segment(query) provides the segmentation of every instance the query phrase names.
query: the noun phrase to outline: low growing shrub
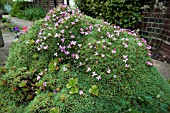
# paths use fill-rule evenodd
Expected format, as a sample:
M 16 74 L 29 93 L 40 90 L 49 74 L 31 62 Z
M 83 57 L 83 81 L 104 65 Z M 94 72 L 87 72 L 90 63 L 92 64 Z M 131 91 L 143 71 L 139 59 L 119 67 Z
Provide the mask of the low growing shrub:
M 12 44 L 6 66 L 6 73 L 4 73 L 0 80 L 0 99 L 1 111 L 11 113 L 16 112 L 35 113 L 33 112 L 44 113 L 50 112 L 51 113 L 85 113 L 107 113 L 130 112 L 168 112 L 168 108 L 170 104 L 170 86 L 164 79 L 153 65 L 151 61 L 149 49 L 151 47 L 146 45 L 146 41 L 138 36 L 135 32 L 117 27 L 118 26 L 112 26 L 106 22 L 83 15 L 76 9 L 75 11 L 64 5 L 62 5 L 49 11 L 45 18 L 42 20 L 36 21 L 27 33 L 23 34 L 19 39 Z

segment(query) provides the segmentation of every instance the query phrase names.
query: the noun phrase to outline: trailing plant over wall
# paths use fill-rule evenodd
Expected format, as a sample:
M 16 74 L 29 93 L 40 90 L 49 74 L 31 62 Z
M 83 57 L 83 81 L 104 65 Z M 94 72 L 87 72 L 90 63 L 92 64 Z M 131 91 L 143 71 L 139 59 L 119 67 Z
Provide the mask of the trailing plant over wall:
M 135 28 L 140 20 L 141 18 L 141 7 L 140 0 L 75 0 L 75 2 L 78 7 L 81 11 L 82 12 L 87 15 L 95 18 L 106 19 L 104 20 L 110 23 L 118 25 L 125 28 Z

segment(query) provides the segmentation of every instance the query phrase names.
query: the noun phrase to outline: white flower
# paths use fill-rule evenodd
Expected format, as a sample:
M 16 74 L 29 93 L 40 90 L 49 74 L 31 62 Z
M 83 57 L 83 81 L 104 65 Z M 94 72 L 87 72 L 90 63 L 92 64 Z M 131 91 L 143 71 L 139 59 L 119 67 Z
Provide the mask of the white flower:
M 44 49 L 48 49 L 48 45 L 43 47 Z
M 79 93 L 81 96 L 83 93 L 83 91 L 81 89 Z
M 97 80 L 100 80 L 101 78 L 101 76 L 96 77 Z
M 104 53 L 103 55 L 102 53 L 101 57 L 105 57 Z
M 24 43 L 29 44 L 28 40 L 27 42 Z
M 67 67 L 66 69 L 64 66 L 63 71 L 67 71 Z
M 112 77 L 116 78 L 118 76 L 115 75 Z
M 131 67 L 127 64 L 125 64 L 125 67 Z
M 55 55 L 57 58 L 58 54 L 59 53 L 54 53 L 54 57 Z
M 98 54 L 99 56 L 98 52 L 95 52 L 96 57 Z
M 88 67 L 86 72 L 88 72 L 92 70 L 90 69 L 92 68 Z
M 127 55 L 123 55 L 123 58 L 126 59 L 127 57 Z
M 98 75 L 94 72 L 92 72 L 92 77 L 95 77 L 93 76 Z
M 40 80 L 41 77 L 39 76 L 37 76 L 37 81 Z

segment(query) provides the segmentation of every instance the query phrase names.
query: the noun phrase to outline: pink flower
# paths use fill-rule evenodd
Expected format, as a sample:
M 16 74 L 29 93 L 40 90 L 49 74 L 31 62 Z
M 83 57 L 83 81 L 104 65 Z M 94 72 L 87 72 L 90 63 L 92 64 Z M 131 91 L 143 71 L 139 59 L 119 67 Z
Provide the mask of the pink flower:
M 92 70 L 90 69 L 92 68 L 88 67 L 86 72 L 88 72 Z
M 38 47 L 37 46 L 37 50 L 40 51 L 42 49 Z
M 71 53 L 69 51 L 65 51 L 63 52 L 67 55 Z
M 61 38 L 61 41 L 64 42 L 65 38 Z
M 80 20 L 77 19 L 74 21 L 78 22 Z
M 127 64 L 125 64 L 126 69 L 127 67 L 131 67 Z
M 140 42 L 136 43 L 139 45 L 137 46 L 142 46 L 142 43 Z
M 71 47 L 70 43 L 67 47 L 67 48 L 71 48 Z
M 82 63 L 80 61 L 79 66 L 82 66 Z
M 99 27 L 97 31 L 100 32 L 100 28 Z
M 45 83 L 44 81 L 43 86 L 46 87 L 46 82 Z
M 80 31 L 84 31 L 83 28 L 80 28 Z
M 123 58 L 126 59 L 127 57 L 127 55 L 123 55 Z
M 111 72 L 110 68 L 109 70 L 108 68 L 107 73 L 110 74 Z
M 116 53 L 116 49 L 115 47 L 113 51 L 112 49 L 112 54 L 115 54 Z
M 130 47 L 125 43 L 123 43 L 124 47 L 126 48 Z
M 44 38 L 45 41 L 47 37 L 46 36 L 42 37 Z
M 37 81 L 40 80 L 41 77 L 39 76 L 37 76 Z
M 72 38 L 75 38 L 75 36 L 73 35 L 69 36 Z
M 43 47 L 44 49 L 48 49 L 48 45 Z
M 122 61 L 126 63 L 128 59 L 128 58 L 127 58 Z
M 81 96 L 83 93 L 83 91 L 81 89 L 79 93 Z
M 76 22 L 71 22 L 72 25 L 76 24 L 74 23 Z
M 93 28 L 92 24 L 91 26 L 90 24 L 89 29 L 92 30 Z
M 86 33 L 82 31 L 81 34 L 85 34 Z
M 61 44 L 59 47 L 62 53 L 63 52 L 64 52 L 66 47 L 65 46 L 61 46 Z
M 148 52 L 148 56 L 151 56 L 151 52 Z
M 65 26 L 66 29 L 68 29 L 68 26 Z
M 61 34 L 56 33 L 54 37 L 56 37 L 60 38 Z
M 101 78 L 101 76 L 96 77 L 97 80 L 100 80 Z
M 79 55 L 77 54 L 75 55 L 76 59 L 79 59 Z
M 151 49 L 151 46 L 148 46 L 147 48 L 148 50 Z
M 73 54 L 72 52 L 71 57 L 74 58 L 75 56 L 74 52 Z
M 67 71 L 67 67 L 66 69 L 64 66 L 63 71 Z
M 154 65 L 150 62 L 148 61 L 147 61 L 146 64 L 150 66 Z
M 64 30 L 59 31 L 63 34 L 64 34 Z
M 55 26 L 59 26 L 59 24 L 57 23 L 55 23 Z
M 96 57 L 98 54 L 99 56 L 98 52 L 95 52 Z
M 116 78 L 118 76 L 115 75 L 112 77 Z
M 71 40 L 70 45 L 76 45 L 76 41 L 72 41 Z

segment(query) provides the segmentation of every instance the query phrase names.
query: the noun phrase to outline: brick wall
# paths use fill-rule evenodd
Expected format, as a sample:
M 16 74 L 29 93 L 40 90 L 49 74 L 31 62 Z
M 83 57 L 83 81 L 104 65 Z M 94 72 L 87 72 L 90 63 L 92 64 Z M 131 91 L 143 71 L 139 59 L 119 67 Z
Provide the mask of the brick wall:
M 165 4 L 166 8 L 167 8 L 165 12 L 164 13 L 159 9 L 158 8 L 156 9 L 153 8 L 149 11 L 144 12 L 144 16 L 141 24 L 140 27 L 141 30 L 144 35 L 148 36 L 148 38 L 147 39 L 149 44 L 155 49 L 161 50 L 159 51 L 163 53 L 170 58 L 170 0 L 166 0 L 168 1 Z M 154 0 L 146 0 L 145 3 L 146 4 L 153 6 L 154 2 Z
M 40 0 L 35 0 L 35 2 L 33 2 L 47 9 L 50 9 L 54 7 L 55 5 L 54 1 L 56 2 L 56 5 L 63 4 L 64 4 L 64 0 Z

